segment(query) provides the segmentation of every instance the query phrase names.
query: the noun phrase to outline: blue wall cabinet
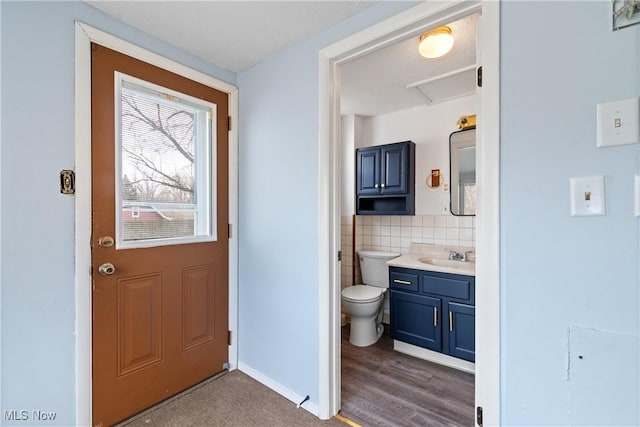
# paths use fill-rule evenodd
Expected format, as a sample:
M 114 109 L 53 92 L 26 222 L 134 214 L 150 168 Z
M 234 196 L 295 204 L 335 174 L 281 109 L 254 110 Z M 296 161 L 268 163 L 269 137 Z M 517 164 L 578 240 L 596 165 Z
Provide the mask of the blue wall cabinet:
M 359 149 L 357 156 L 357 173 L 356 182 L 358 195 L 376 195 L 380 194 L 380 163 L 381 153 L 379 148 L 367 148 L 365 149 Z
M 417 270 L 395 267 L 390 267 L 390 328 L 392 338 L 431 350 L 473 362 L 475 361 L 475 276 L 470 276 Z
M 408 190 L 408 179 L 409 155 L 410 147 L 408 143 L 386 145 L 381 147 L 381 159 L 382 163 L 381 170 L 382 174 L 381 187 L 381 194 L 406 194 Z
M 415 143 L 410 141 L 356 149 L 356 214 L 392 215 L 415 215 Z

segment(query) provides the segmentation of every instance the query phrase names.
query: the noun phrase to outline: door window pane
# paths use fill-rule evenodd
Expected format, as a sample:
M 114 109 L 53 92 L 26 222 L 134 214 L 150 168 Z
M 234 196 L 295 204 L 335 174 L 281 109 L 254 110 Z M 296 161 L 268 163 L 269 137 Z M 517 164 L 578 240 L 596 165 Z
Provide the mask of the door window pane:
M 210 193 L 215 189 L 212 153 L 215 153 L 214 128 L 215 105 L 126 76 L 119 74 L 120 82 L 116 102 L 119 107 L 117 113 L 117 170 L 119 195 L 116 205 L 118 247 L 158 246 L 163 244 L 186 243 L 215 239 L 214 196 Z

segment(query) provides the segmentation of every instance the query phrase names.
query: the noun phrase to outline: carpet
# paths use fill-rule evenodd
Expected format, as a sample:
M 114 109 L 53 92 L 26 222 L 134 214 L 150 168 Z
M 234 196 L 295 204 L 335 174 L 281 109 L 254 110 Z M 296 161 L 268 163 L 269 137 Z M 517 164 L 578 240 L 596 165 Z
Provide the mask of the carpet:
M 181 395 L 173 400 L 147 411 L 120 424 L 121 427 L 141 427 L 152 426 L 175 427 L 217 426 L 260 427 L 316 426 L 321 427 L 347 427 L 344 423 L 334 418 L 324 421 L 320 420 L 303 408 L 297 408 L 295 404 L 240 371 L 235 370 Z

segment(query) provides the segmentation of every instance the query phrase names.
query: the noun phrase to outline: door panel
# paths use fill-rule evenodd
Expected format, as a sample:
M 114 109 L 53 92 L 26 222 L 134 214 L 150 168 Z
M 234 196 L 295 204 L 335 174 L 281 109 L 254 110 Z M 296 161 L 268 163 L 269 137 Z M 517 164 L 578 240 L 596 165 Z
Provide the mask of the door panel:
M 403 194 L 407 192 L 406 168 L 408 155 L 408 148 L 405 144 L 397 145 L 393 145 L 382 149 L 382 163 L 383 161 L 382 172 L 384 177 L 383 182 L 384 186 L 381 192 L 384 194 Z
M 162 285 L 162 275 L 158 273 L 117 280 L 117 286 L 118 292 L 117 305 L 118 349 L 119 377 L 162 360 L 162 297 L 161 293 Z
M 201 267 L 185 269 L 183 273 L 183 349 L 188 350 L 194 347 L 202 344 L 214 339 L 215 323 L 214 312 L 209 302 L 213 300 L 215 306 L 214 267 L 211 265 Z
M 357 155 L 356 161 L 359 163 L 356 168 L 358 172 L 357 179 L 357 195 L 368 194 L 379 194 L 380 172 L 380 161 L 379 157 L 380 153 L 379 149 L 373 148 L 375 149 L 359 149 Z
M 469 305 L 450 302 L 448 305 L 450 319 L 449 332 L 449 354 L 475 363 L 475 307 Z
M 153 405 L 221 371 L 227 359 L 228 301 L 228 241 L 226 235 L 228 219 L 228 98 L 227 94 L 97 45 L 92 45 L 92 190 L 93 340 L 92 361 L 93 383 L 93 425 L 111 425 Z M 203 132 L 185 132 L 180 147 L 168 145 L 171 134 L 160 140 L 169 113 L 158 103 L 151 104 L 158 117 L 147 114 L 149 131 L 140 138 L 153 139 L 158 157 L 150 157 L 149 153 L 128 148 L 142 162 L 146 160 L 177 164 L 196 172 L 183 175 L 176 167 L 168 175 L 181 190 L 177 194 L 166 181 L 148 198 L 137 197 L 159 179 L 141 166 L 134 180 L 132 166 L 122 166 L 122 174 L 117 174 L 117 162 L 122 162 L 115 142 L 129 138 L 124 132 L 142 131 L 116 114 L 125 96 L 114 97 L 118 90 L 118 72 L 166 90 L 166 104 L 180 106 L 174 114 L 192 118 L 174 125 L 187 127 L 210 116 L 204 128 L 211 131 L 203 139 L 213 151 L 209 152 L 199 142 Z M 124 229 L 123 240 L 154 239 L 153 247 L 137 247 L 133 245 L 99 245 L 99 239 L 105 236 L 118 237 L 117 212 L 121 215 L 120 222 L 130 222 Z M 204 155 L 214 171 L 212 179 L 204 178 L 200 167 L 189 159 Z M 199 114 L 190 102 L 199 102 L 213 106 L 211 114 Z M 115 273 L 104 276 L 98 273 L 98 267 L 106 263 L 114 264 Z M 197 202 L 211 196 L 215 212 L 206 212 Z M 193 219 L 210 213 L 211 222 L 198 225 Z M 191 234 L 202 241 L 190 243 L 180 239 Z M 161 232 L 149 235 L 151 229 Z M 161 130 L 153 134 L 154 126 Z M 142 228 L 137 222 L 147 222 Z
M 442 303 L 440 299 L 391 290 L 391 295 L 390 299 L 391 321 L 392 328 L 391 333 L 392 338 L 436 351 L 441 351 L 442 347 L 441 322 L 441 307 Z

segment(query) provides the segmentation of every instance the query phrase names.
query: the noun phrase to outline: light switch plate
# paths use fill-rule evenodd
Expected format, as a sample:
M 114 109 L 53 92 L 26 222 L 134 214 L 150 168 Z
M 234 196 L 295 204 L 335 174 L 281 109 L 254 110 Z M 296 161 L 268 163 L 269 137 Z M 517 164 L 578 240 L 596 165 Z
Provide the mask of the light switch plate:
M 638 143 L 639 139 L 639 122 L 640 118 L 639 109 L 639 98 L 636 97 L 627 99 L 599 104 L 597 106 L 597 147 L 601 147 L 632 144 Z
M 579 177 L 570 178 L 571 216 L 590 216 L 605 215 L 605 198 L 604 175 L 597 175 L 599 176 Z
M 636 175 L 634 177 L 634 216 L 636 217 L 640 217 L 640 176 Z

